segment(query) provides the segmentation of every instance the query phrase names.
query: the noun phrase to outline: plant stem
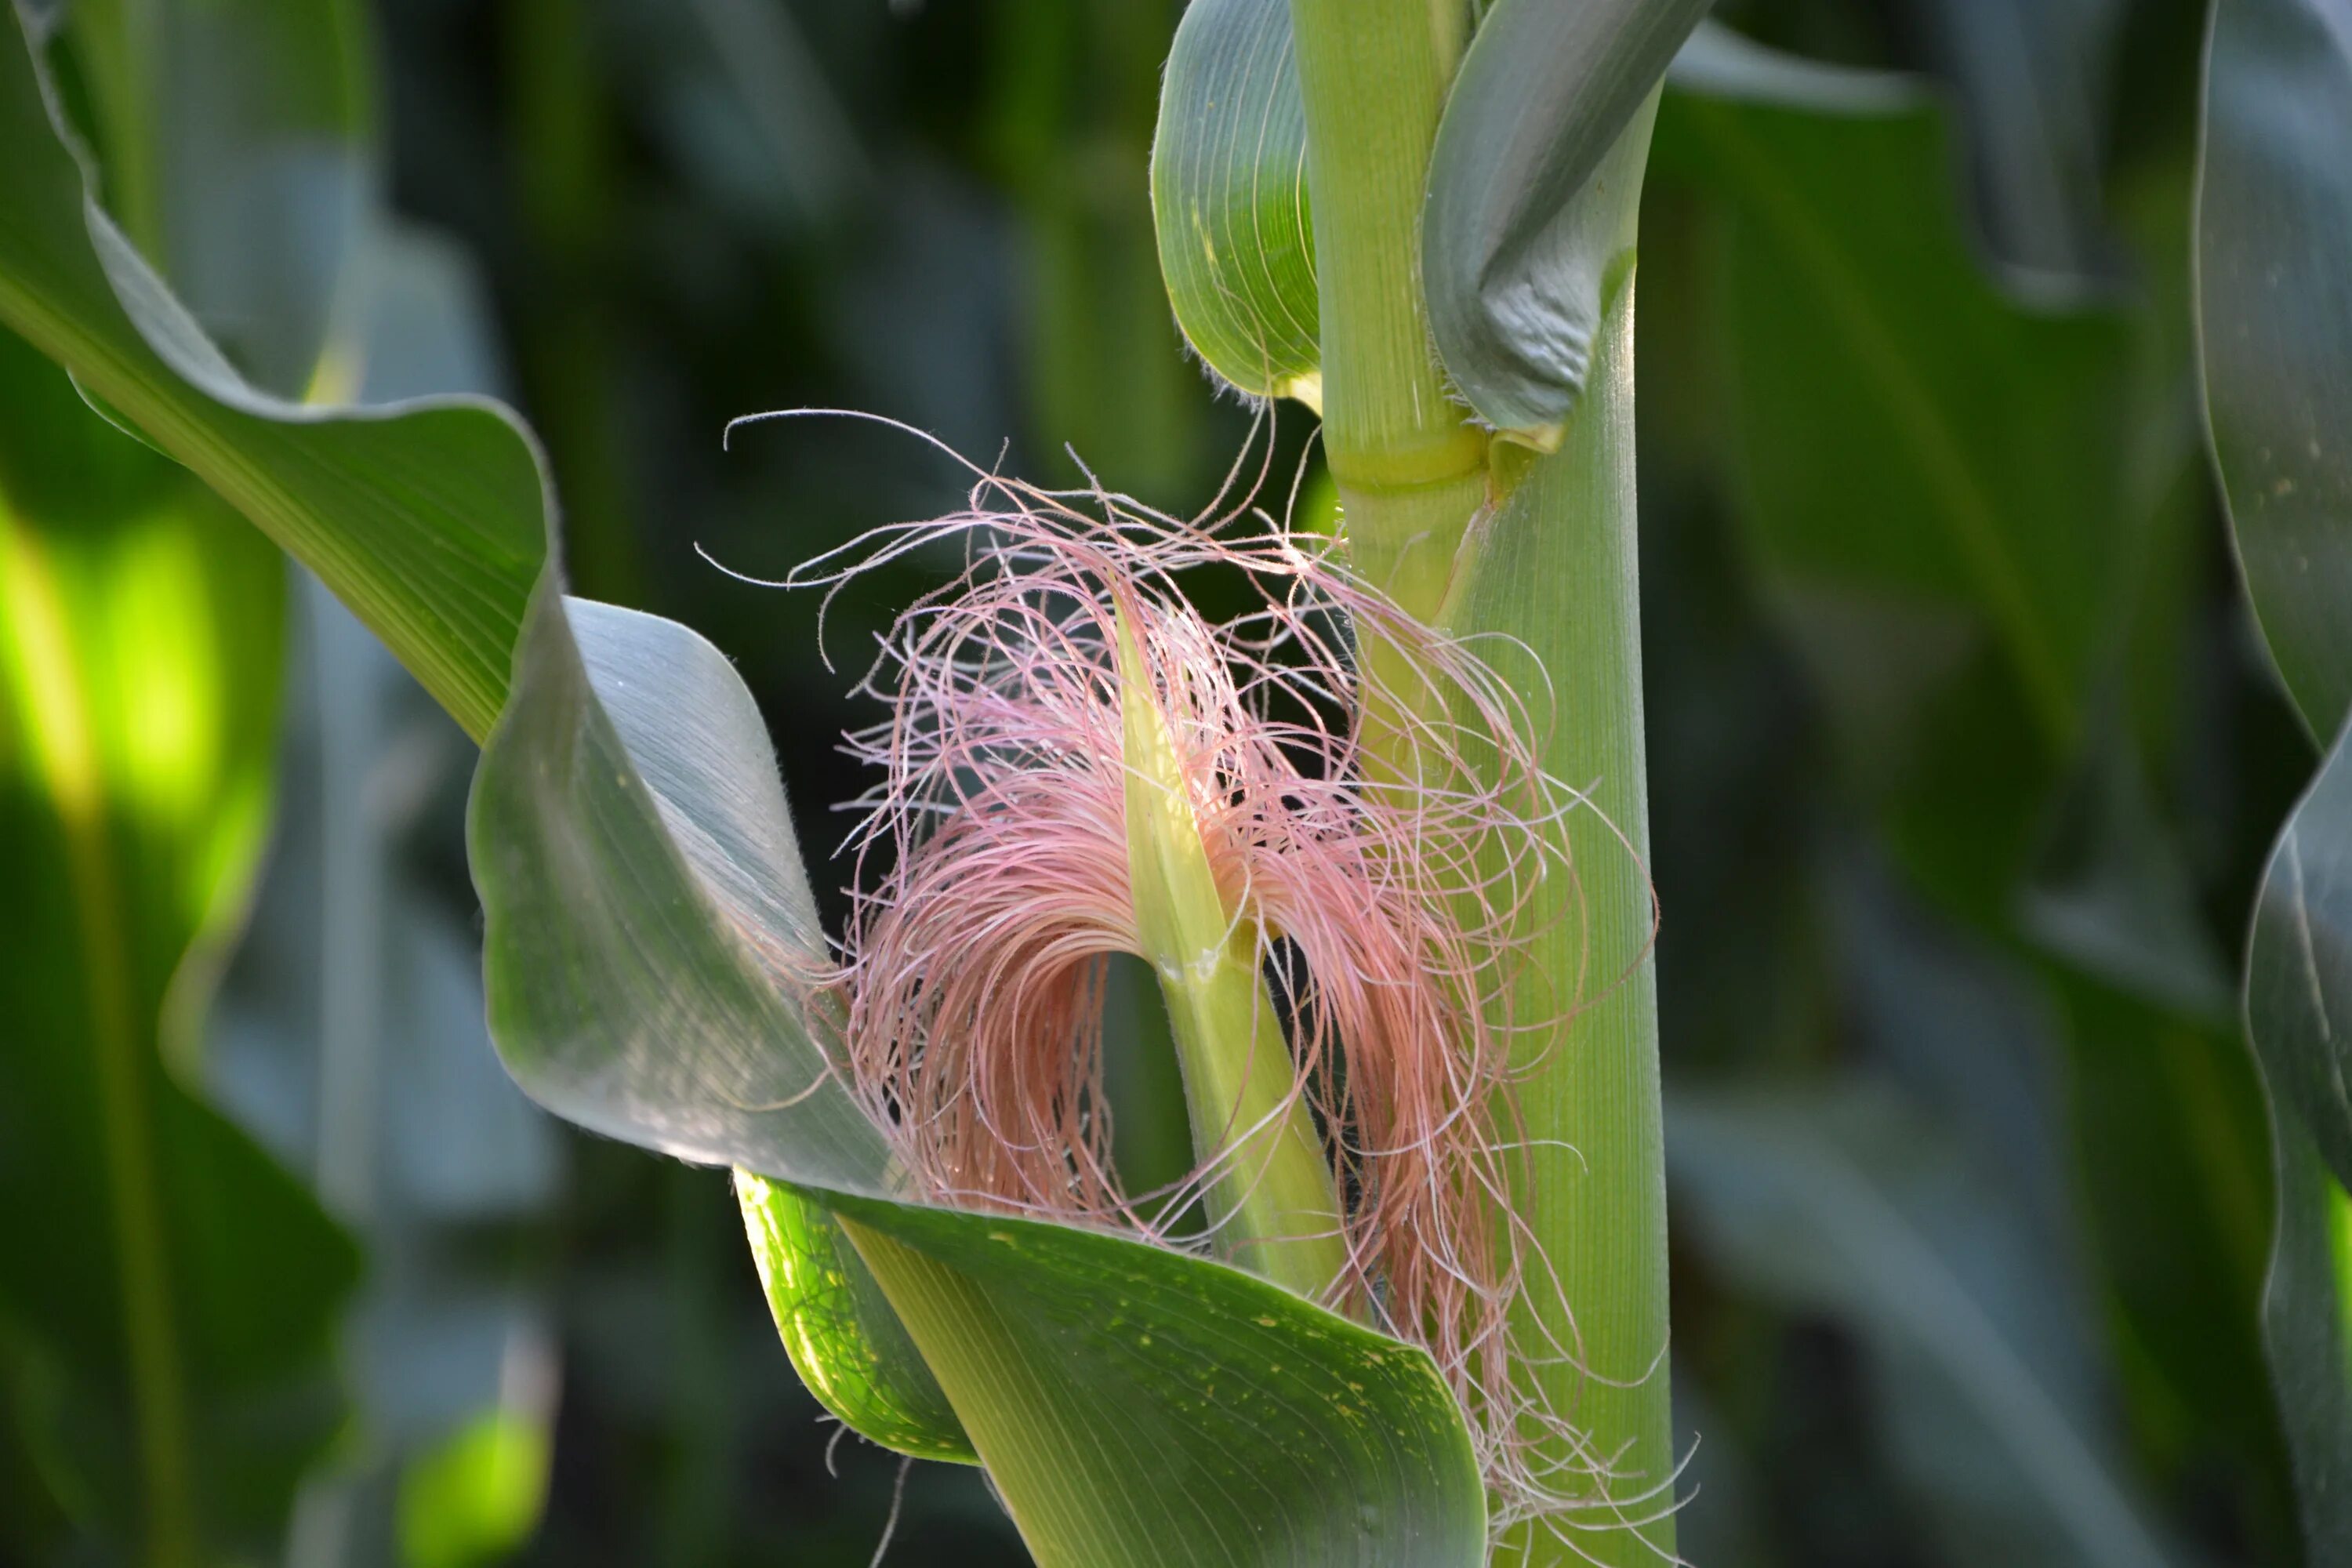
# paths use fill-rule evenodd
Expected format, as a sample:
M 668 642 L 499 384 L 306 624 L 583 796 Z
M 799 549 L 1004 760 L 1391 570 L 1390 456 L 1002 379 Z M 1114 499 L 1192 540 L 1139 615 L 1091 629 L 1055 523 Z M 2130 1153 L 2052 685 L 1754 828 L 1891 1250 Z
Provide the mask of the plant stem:
M 1522 1526 L 1499 1542 L 1496 1560 L 1513 1563 L 1654 1563 L 1673 1549 L 1671 1504 L 1672 1431 L 1667 1400 L 1665 1217 L 1647 839 L 1635 542 L 1631 268 L 1617 279 L 1586 391 L 1552 456 L 1538 459 L 1465 546 L 1463 537 L 1491 498 L 1487 443 L 1450 400 L 1431 347 L 1415 258 L 1427 161 L 1460 41 L 1420 0 L 1290 0 L 1303 98 L 1321 309 L 1325 441 L 1357 567 L 1412 613 L 1463 634 L 1503 633 L 1539 660 L 1521 686 L 1550 723 L 1544 763 L 1553 775 L 1593 793 L 1567 827 L 1575 874 L 1554 878 L 1525 918 L 1534 959 L 1520 987 L 1524 1016 L 1578 1004 L 1569 1024 L 1525 1045 L 1516 1099 L 1527 1144 L 1514 1184 L 1513 1207 L 1548 1258 L 1514 1307 L 1514 1331 L 1535 1369 L 1537 1407 L 1575 1426 L 1577 1439 L 1537 1425 L 1537 1466 L 1561 1493 L 1591 1500 L 1570 1524 Z M 1362 715 L 1368 750 L 1381 752 L 1384 720 Z M 1377 697 L 1384 648 L 1365 650 Z
M 1520 1005 L 1531 1016 L 1572 996 L 1578 1010 L 1550 1038 L 1528 1041 L 1516 1100 L 1528 1143 L 1515 1180 L 1515 1209 L 1545 1249 L 1549 1268 L 1515 1305 L 1514 1330 L 1527 1344 L 1560 1343 L 1576 1362 L 1540 1368 L 1541 1406 L 1572 1421 L 1590 1447 L 1580 1456 L 1554 1436 L 1541 1446 L 1544 1459 L 1580 1466 L 1606 1461 L 1609 1473 L 1580 1487 L 1571 1469 L 1557 1484 L 1608 1502 L 1579 1517 L 1572 1548 L 1538 1527 L 1505 1538 L 1497 1563 L 1650 1564 L 1671 1559 L 1674 1531 L 1668 1507 L 1674 1458 L 1667 1369 L 1667 1237 L 1650 883 L 1633 475 L 1633 279 L 1620 282 L 1597 335 L 1591 375 L 1554 455 L 1539 459 L 1479 534 L 1447 629 L 1517 640 L 1548 671 L 1552 726 L 1543 759 L 1548 773 L 1590 793 L 1566 826 L 1574 875 L 1552 878 L 1525 921 L 1537 940 Z
M 1226 906 L 1209 862 L 1178 755 L 1130 630 L 1121 626 L 1118 652 L 1127 773 L 1126 806 L 1132 900 L 1144 950 L 1158 974 L 1177 1050 L 1197 1159 L 1220 1165 L 1206 1195 L 1221 1253 L 1238 1264 L 1308 1297 L 1321 1297 L 1344 1271 L 1347 1255 L 1336 1188 L 1310 1110 L 1298 1093 L 1289 1047 L 1260 969 L 1253 934 Z
M 1291 0 L 1298 68 L 1308 131 L 1307 166 L 1320 300 L 1325 447 L 1357 568 L 1418 616 L 1433 616 L 1446 588 L 1456 544 L 1487 492 L 1486 438 L 1452 399 L 1433 357 L 1418 272 L 1418 222 L 1424 177 L 1446 91 L 1465 38 L 1462 6 L 1433 0 Z

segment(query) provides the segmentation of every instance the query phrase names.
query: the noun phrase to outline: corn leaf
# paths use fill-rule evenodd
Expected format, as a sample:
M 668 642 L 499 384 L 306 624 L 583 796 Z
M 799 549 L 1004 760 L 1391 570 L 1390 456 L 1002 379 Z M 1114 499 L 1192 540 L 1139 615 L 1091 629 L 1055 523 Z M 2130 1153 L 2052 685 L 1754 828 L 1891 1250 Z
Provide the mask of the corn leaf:
M 2068 1321 L 2066 1286 L 2050 1275 L 2015 1224 L 2004 1225 L 1980 1178 L 1899 1100 L 1874 1086 L 1854 1082 L 1832 1090 L 1779 1094 L 1680 1093 L 1670 1101 L 1669 1171 L 1706 1255 L 1755 1288 L 1796 1307 L 1849 1317 L 1869 1343 L 1895 1457 L 1921 1489 L 1952 1562 L 1972 1564 L 2096 1564 L 2104 1568 L 2155 1568 L 2174 1559 L 2134 1494 L 2088 1379 L 2083 1324 Z
M 2123 568 L 2147 521 L 2126 503 L 2126 391 L 2133 329 L 2125 312 L 2104 301 L 2028 289 L 1984 268 L 1961 220 L 1944 115 L 1915 79 L 1816 66 L 1770 52 L 1709 25 L 1678 60 L 1660 118 L 1654 180 L 1698 193 L 1708 204 L 1739 500 L 1788 631 L 1819 680 L 1832 719 L 1907 868 L 1944 902 L 1989 926 L 2002 921 L 2031 862 L 2046 798 L 2084 742 L 2086 694 L 2136 580 Z
M 89 84 L 109 208 L 219 347 L 250 384 L 297 399 L 317 385 L 348 397 L 365 280 L 356 262 L 376 201 L 375 104 L 363 7 L 355 0 L 96 0 L 65 8 L 66 37 Z
M 496 405 L 452 398 L 373 411 L 299 412 L 247 389 L 85 195 L 27 50 L 0 59 L 0 136 L 23 153 L 0 170 L 0 319 L 17 328 L 318 572 L 471 731 L 488 737 L 468 826 L 487 924 L 487 985 L 494 1037 L 514 1077 L 543 1104 L 600 1131 L 692 1159 L 737 1163 L 847 1207 L 866 1230 L 930 1260 L 883 1284 L 1045 1563 L 1218 1562 L 1465 1564 L 1484 1548 L 1484 1497 L 1466 1433 L 1427 1356 L 1206 1260 L 1127 1240 L 898 1205 L 887 1146 L 833 1070 L 811 973 L 823 953 L 766 741 L 749 695 L 724 659 L 682 626 L 560 595 L 548 540 L 551 509 L 529 437 Z M 1073 1487 L 1121 1432 L 1147 1431 L 1201 1461 L 1167 1473 L 1130 1469 L 1117 1487 Z M 1150 1343 L 1126 1337 L 1121 1300 L 1183 1302 L 1192 1320 Z M 1087 1376 L 1034 1365 L 1055 1394 L 1040 1405 L 983 1372 L 1084 1351 Z M 1277 1531 L 1247 1513 L 1235 1477 L 1275 1477 L 1295 1523 Z M 1151 1557 L 1139 1557 L 1137 1518 L 1150 1520 Z
M 238 921 L 267 826 L 283 626 L 284 567 L 249 529 L 186 476 L 89 411 L 62 374 L 15 337 L 0 332 L 0 382 L 11 416 L 0 430 L 0 863 L 9 868 L 0 934 L 12 961 L 0 976 L 8 1041 L 0 1053 L 0 1315 L 10 1326 L 0 1359 L 13 1435 L 31 1446 L 80 1543 L 178 1563 L 268 1545 L 282 1524 L 298 1479 L 341 1420 L 331 1341 L 359 1267 L 352 1247 L 299 1182 L 193 1090 L 191 1058 L 224 943 Z M 68 1543 L 44 1540 L 34 1519 L 0 1519 L 0 1543 L 38 1559 Z
M 1319 308 L 1305 165 L 1305 128 L 1286 0 L 1199 0 L 1185 11 L 1166 65 L 1152 158 L 1151 194 L 1163 281 L 1180 325 L 1194 351 L 1215 374 L 1253 396 L 1295 396 L 1319 407 Z
M 748 1172 L 738 1171 L 735 1183 L 755 1261 L 780 1336 L 805 1386 L 829 1411 L 865 1436 L 902 1453 L 951 1462 L 977 1462 L 977 1455 L 947 1395 L 835 1216 L 819 1199 Z
M 2210 47 L 2196 245 L 2200 333 L 2211 439 L 2254 612 L 2286 686 L 2313 735 L 2331 739 L 2352 700 L 2352 458 L 2345 411 L 2352 403 L 2352 277 L 2343 237 L 2352 233 L 2352 180 L 2345 153 L 2352 144 L 2352 8 L 2330 0 L 2224 0 L 2217 6 Z
M 2209 36 L 2196 242 L 2198 313 L 2209 431 L 2252 607 L 2285 686 L 2310 733 L 2336 741 L 2279 836 L 2257 897 L 2246 961 L 2245 1020 L 2274 1101 L 2281 1211 L 2264 1316 L 2312 1561 L 2333 1561 L 2352 1550 L 2352 1325 L 2345 1239 L 2352 1208 L 2352 1100 L 2347 1097 L 2340 1020 L 2352 1016 L 2352 742 L 2343 732 L 2352 693 L 2352 467 L 2345 443 L 2352 424 L 2352 8 L 2337 0 L 2219 0 Z
M 1547 450 L 1555 446 L 1589 372 L 1611 269 L 1622 252 L 1613 201 L 1576 199 L 1589 185 L 1602 196 L 1622 186 L 1637 193 L 1648 151 L 1654 91 L 1683 41 L 1708 7 L 1708 0 L 1605 0 L 1567 6 L 1538 0 L 1501 0 L 1487 11 L 1456 75 L 1432 156 L 1422 235 L 1422 266 L 1433 336 L 1456 389 L 1484 420 Z

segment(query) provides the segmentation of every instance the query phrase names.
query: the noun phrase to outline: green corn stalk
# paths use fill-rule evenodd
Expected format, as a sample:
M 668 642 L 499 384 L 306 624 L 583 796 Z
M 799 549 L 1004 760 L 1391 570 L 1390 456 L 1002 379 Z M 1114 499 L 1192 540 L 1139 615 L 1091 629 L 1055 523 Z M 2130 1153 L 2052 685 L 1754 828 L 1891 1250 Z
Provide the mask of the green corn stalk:
M 1528 990 L 1593 1000 L 1555 1040 L 1530 1044 L 1544 1058 L 1517 1093 L 1530 1150 L 1515 1201 L 1557 1271 L 1559 1297 L 1534 1281 L 1517 1307 L 1515 1326 L 1530 1343 L 1559 1343 L 1576 1358 L 1542 1372 L 1544 1403 L 1573 1422 L 1622 1479 L 1607 1482 L 1631 1520 L 1649 1518 L 1674 1464 L 1665 1373 L 1665 1211 L 1648 883 L 1638 864 L 1647 849 L 1632 473 L 1631 278 L 1603 326 L 1595 374 L 1556 454 L 1539 459 L 1489 527 L 1484 521 L 1504 488 L 1503 464 L 1524 458 L 1473 426 L 1433 356 L 1418 265 L 1422 191 L 1462 39 L 1450 23 L 1459 10 L 1418 0 L 1293 0 L 1322 306 L 1324 440 L 1360 567 L 1409 609 L 1462 631 L 1512 630 L 1543 659 L 1556 709 L 1555 771 L 1579 784 L 1598 780 L 1594 802 L 1626 842 L 1584 814 L 1572 833 L 1584 917 L 1545 938 Z M 1645 1562 L 1674 1549 L 1670 1514 L 1640 1530 L 1600 1528 L 1578 1542 L 1597 1562 Z M 1503 1544 L 1499 1559 L 1533 1563 L 1578 1560 L 1551 1531 L 1525 1527 Z M 1542 1457 L 1574 1463 L 1555 1439 Z

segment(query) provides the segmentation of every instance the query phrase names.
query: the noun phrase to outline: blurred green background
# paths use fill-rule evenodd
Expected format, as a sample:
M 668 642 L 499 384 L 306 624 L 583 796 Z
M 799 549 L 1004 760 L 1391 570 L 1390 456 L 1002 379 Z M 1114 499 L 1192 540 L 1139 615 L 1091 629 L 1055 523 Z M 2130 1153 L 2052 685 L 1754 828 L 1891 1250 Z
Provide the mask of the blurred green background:
M 1718 15 L 1762 43 L 1851 70 L 1742 96 L 1689 72 L 1667 93 L 1644 205 L 1640 288 L 1643 613 L 1670 1151 L 1678 1426 L 1695 1448 L 1683 1551 L 1704 1568 L 2295 1563 L 2298 1551 L 2255 1315 L 2270 1232 L 2270 1146 L 2234 1009 L 2236 950 L 2263 852 L 2313 758 L 2250 629 L 2202 449 L 2187 299 L 2200 5 L 2195 0 L 1727 0 Z M 473 385 L 511 397 L 544 440 L 559 483 L 574 591 L 685 620 L 736 658 L 769 715 L 804 842 L 822 854 L 864 783 L 835 748 L 873 636 L 938 563 L 859 579 L 819 630 L 816 597 L 747 584 L 878 524 L 952 505 L 955 475 L 905 437 L 841 421 L 773 424 L 719 441 L 730 417 L 795 405 L 874 410 L 1034 479 L 1104 480 L 1179 515 L 1213 496 L 1252 424 L 1185 359 L 1159 283 L 1145 178 L 1174 0 L 376 0 L 370 12 L 390 207 L 370 396 Z M 275 827 L 248 921 L 212 910 L 223 984 L 209 1016 L 162 1029 L 172 1078 L 310 1188 L 215 1216 L 264 1239 L 206 1279 L 225 1330 L 218 1452 L 249 1561 L 315 1564 L 866 1564 L 892 1511 L 898 1460 L 836 1431 L 798 1385 L 770 1327 L 725 1179 L 583 1135 L 531 1110 L 499 1074 L 484 1033 L 459 818 L 471 748 L 352 622 L 299 582 L 286 636 L 248 636 L 216 690 L 140 642 L 202 559 L 215 618 L 275 626 L 276 557 L 250 531 L 190 498 L 187 561 L 51 513 L 57 605 L 108 604 L 124 691 L 177 690 L 175 718 L 277 748 Z M 98 1563 L 122 1547 L 105 1419 L 79 1401 L 69 1252 L 98 1244 L 62 1200 L 47 1229 L 21 1220 L 0 1289 L 0 1563 Z M 12 338 L 0 347 L 0 488 L 21 512 L 99 481 L 173 486 Z M 891 1563 L 1026 1561 L 978 1472 L 924 1464 L 906 1476 Z M 64 949 L 31 891 L 0 925 L 0 995 L 34 1043 Z M 17 714 L 38 720 L 38 622 L 16 575 Z M 217 788 L 255 845 L 266 789 L 225 771 Z M 41 1143 L 0 1104 L 0 1184 Z M 1274 473 L 1287 482 L 1310 420 L 1283 412 Z M 837 922 L 840 867 L 814 878 Z

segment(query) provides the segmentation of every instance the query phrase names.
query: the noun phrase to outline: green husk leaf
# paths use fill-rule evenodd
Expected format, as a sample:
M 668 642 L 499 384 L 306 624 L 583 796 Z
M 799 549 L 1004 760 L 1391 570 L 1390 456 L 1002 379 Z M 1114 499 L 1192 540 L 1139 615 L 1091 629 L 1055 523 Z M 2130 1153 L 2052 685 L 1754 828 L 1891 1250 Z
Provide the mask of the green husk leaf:
M 833 1212 L 815 1197 L 740 1170 L 735 1183 L 757 1268 L 781 1337 L 803 1383 L 827 1409 L 861 1434 L 896 1451 L 945 1461 L 976 1463 L 979 1459 L 948 1397 Z
M 1423 1352 L 1318 1309 L 1276 1285 L 1207 1259 L 1181 1259 L 1117 1237 L 1035 1222 L 836 1197 L 830 1200 L 950 1396 L 1042 1568 L 1223 1568 L 1229 1564 L 1381 1564 L 1465 1568 L 1483 1561 L 1486 1536 L 1484 1494 L 1468 1434 Z
M 1568 6 L 1545 0 L 1501 0 L 1486 15 L 1455 78 L 1432 156 L 1422 233 L 1422 268 L 1432 334 L 1454 386 L 1483 420 L 1547 451 L 1584 387 L 1605 297 L 1622 241 L 1615 217 L 1619 199 L 1634 200 L 1646 160 L 1655 87 L 1709 0 L 1596 0 Z
M 1151 195 L 1163 279 L 1180 327 L 1211 371 L 1252 396 L 1294 396 L 1320 408 L 1319 306 L 1306 174 L 1305 129 L 1286 0 L 1197 0 L 1184 13 L 1166 67 L 1151 163 Z
M 1470 1562 L 1483 1539 L 1484 1499 L 1460 1417 L 1428 1356 L 1201 1258 L 1114 1237 L 1013 1226 L 1035 1244 L 1011 1250 L 991 1239 L 1006 1223 L 986 1215 L 894 1205 L 887 1149 L 833 1070 L 812 973 L 822 953 L 772 762 L 751 698 L 724 658 L 683 626 L 561 595 L 549 534 L 553 510 L 529 437 L 495 404 L 451 399 L 370 411 L 299 411 L 250 392 L 94 206 L 55 124 L 30 51 L 11 47 L 0 62 L 0 137 L 22 153 L 0 166 L 0 320 L 18 328 L 320 573 L 486 747 L 470 813 L 493 1032 L 509 1071 L 544 1104 L 614 1137 L 791 1181 L 828 1207 L 863 1198 L 859 1222 L 936 1250 L 958 1285 L 894 1293 L 893 1305 L 925 1353 L 1010 1366 L 1050 1350 L 1089 1366 L 1048 1405 L 994 1409 L 989 1387 L 942 1376 L 1017 1515 L 1042 1521 L 1041 1561 L 1085 1564 L 1134 1560 L 1136 1485 L 1070 1489 L 1059 1478 L 1094 1473 L 1104 1432 L 1143 1422 L 1225 1462 L 1156 1479 L 1159 1561 L 1248 1561 L 1381 1564 Z M 1313 1447 L 1243 1395 L 1323 1391 L 1363 1364 L 1368 1348 L 1385 1359 L 1358 1401 L 1310 1408 L 1349 1429 Z M 1114 1325 L 1119 1291 L 1192 1303 L 1195 1321 L 1158 1348 L 1123 1342 Z M 1294 1522 L 1272 1538 L 1231 1499 L 1233 1475 L 1283 1477 Z M 1198 1309 L 1202 1300 L 1255 1310 L 1244 1324 Z M 1032 1302 L 1035 1321 L 1010 1321 L 992 1302 Z

